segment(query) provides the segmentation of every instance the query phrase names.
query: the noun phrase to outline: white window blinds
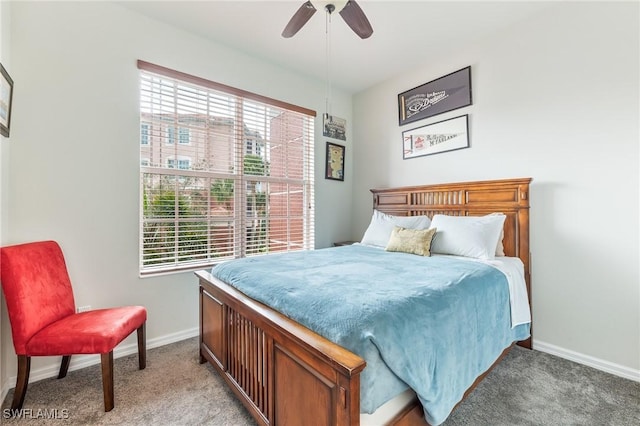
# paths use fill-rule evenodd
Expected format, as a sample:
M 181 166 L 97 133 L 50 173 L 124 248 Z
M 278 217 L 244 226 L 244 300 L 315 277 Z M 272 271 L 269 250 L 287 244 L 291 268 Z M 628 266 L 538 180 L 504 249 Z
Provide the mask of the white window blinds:
M 285 251 L 312 249 L 314 242 L 314 122 L 315 112 L 144 62 L 138 61 L 140 72 L 140 188 L 141 200 L 140 233 L 140 274 L 144 275 L 210 266 L 222 260 Z

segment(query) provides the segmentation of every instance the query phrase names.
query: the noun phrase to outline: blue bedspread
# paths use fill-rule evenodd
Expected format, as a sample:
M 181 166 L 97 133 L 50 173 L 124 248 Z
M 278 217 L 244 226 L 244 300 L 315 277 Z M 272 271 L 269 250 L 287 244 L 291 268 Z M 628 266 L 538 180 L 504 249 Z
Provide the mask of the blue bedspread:
M 361 245 L 341 247 L 240 259 L 223 263 L 213 268 L 212 274 L 252 298 L 264 303 L 321 335 L 359 355 L 368 363 L 361 376 L 361 412 L 371 413 L 409 386 L 416 392 L 424 408 L 427 421 L 434 426 L 442 423 L 478 375 L 487 370 L 501 352 L 513 342 L 529 337 L 529 324 L 511 328 L 508 286 L 505 274 L 490 266 L 477 262 L 441 256 L 427 257 L 391 252 Z

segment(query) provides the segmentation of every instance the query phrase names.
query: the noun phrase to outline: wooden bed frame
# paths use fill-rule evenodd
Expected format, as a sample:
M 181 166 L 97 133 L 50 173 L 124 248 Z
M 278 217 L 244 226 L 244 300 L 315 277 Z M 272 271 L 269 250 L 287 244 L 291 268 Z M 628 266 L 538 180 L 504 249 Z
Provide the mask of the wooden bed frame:
M 315 425 L 359 425 L 360 375 L 366 364 L 362 358 L 320 336 L 263 304 L 252 299 L 203 270 L 196 272 L 200 283 L 200 363 L 210 362 L 260 425 L 296 425 L 308 423 L 312 418 Z M 519 257 L 524 264 L 527 289 L 531 301 L 529 241 L 529 178 L 444 184 L 372 190 L 374 208 L 386 213 L 403 216 L 444 214 L 478 216 L 500 211 L 506 215 L 503 244 L 506 255 Z M 425 424 L 421 405 L 415 400 L 399 413 L 390 424 L 398 425 Z M 466 397 L 494 366 L 479 377 L 465 393 Z M 531 338 L 517 344 L 531 349 Z M 510 349 L 509 347 L 495 362 L 494 367 Z

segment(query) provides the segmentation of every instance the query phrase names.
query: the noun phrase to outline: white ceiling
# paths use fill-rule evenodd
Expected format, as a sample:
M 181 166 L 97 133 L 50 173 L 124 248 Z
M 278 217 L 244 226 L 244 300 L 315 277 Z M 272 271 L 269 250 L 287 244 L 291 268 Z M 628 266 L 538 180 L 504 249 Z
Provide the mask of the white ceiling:
M 530 1 L 430 1 L 357 0 L 375 31 L 370 38 L 363 40 L 356 36 L 337 13 L 333 13 L 330 28 L 331 39 L 330 74 L 333 86 L 352 93 L 368 88 L 414 66 L 422 65 L 434 60 L 450 51 L 460 50 L 477 40 L 503 28 L 516 25 L 529 16 L 544 12 L 553 2 Z M 307 23 L 293 38 L 285 39 L 280 34 L 291 17 L 305 0 L 166 1 L 118 1 L 121 5 L 145 15 L 197 34 L 221 44 L 324 81 L 327 77 L 326 16 L 321 7 L 329 1 L 314 1 L 318 10 Z

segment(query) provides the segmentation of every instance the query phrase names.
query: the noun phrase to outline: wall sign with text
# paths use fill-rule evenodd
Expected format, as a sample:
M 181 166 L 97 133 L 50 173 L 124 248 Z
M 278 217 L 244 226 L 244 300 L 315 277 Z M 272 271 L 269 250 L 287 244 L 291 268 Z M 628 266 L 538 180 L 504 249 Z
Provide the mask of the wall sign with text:
M 471 85 L 471 66 L 462 69 L 399 94 L 398 96 L 399 112 L 399 126 L 423 119 L 470 105 L 472 104 Z
M 402 132 L 403 144 L 403 159 L 407 159 L 461 149 L 469 147 L 468 115 L 464 115 Z

